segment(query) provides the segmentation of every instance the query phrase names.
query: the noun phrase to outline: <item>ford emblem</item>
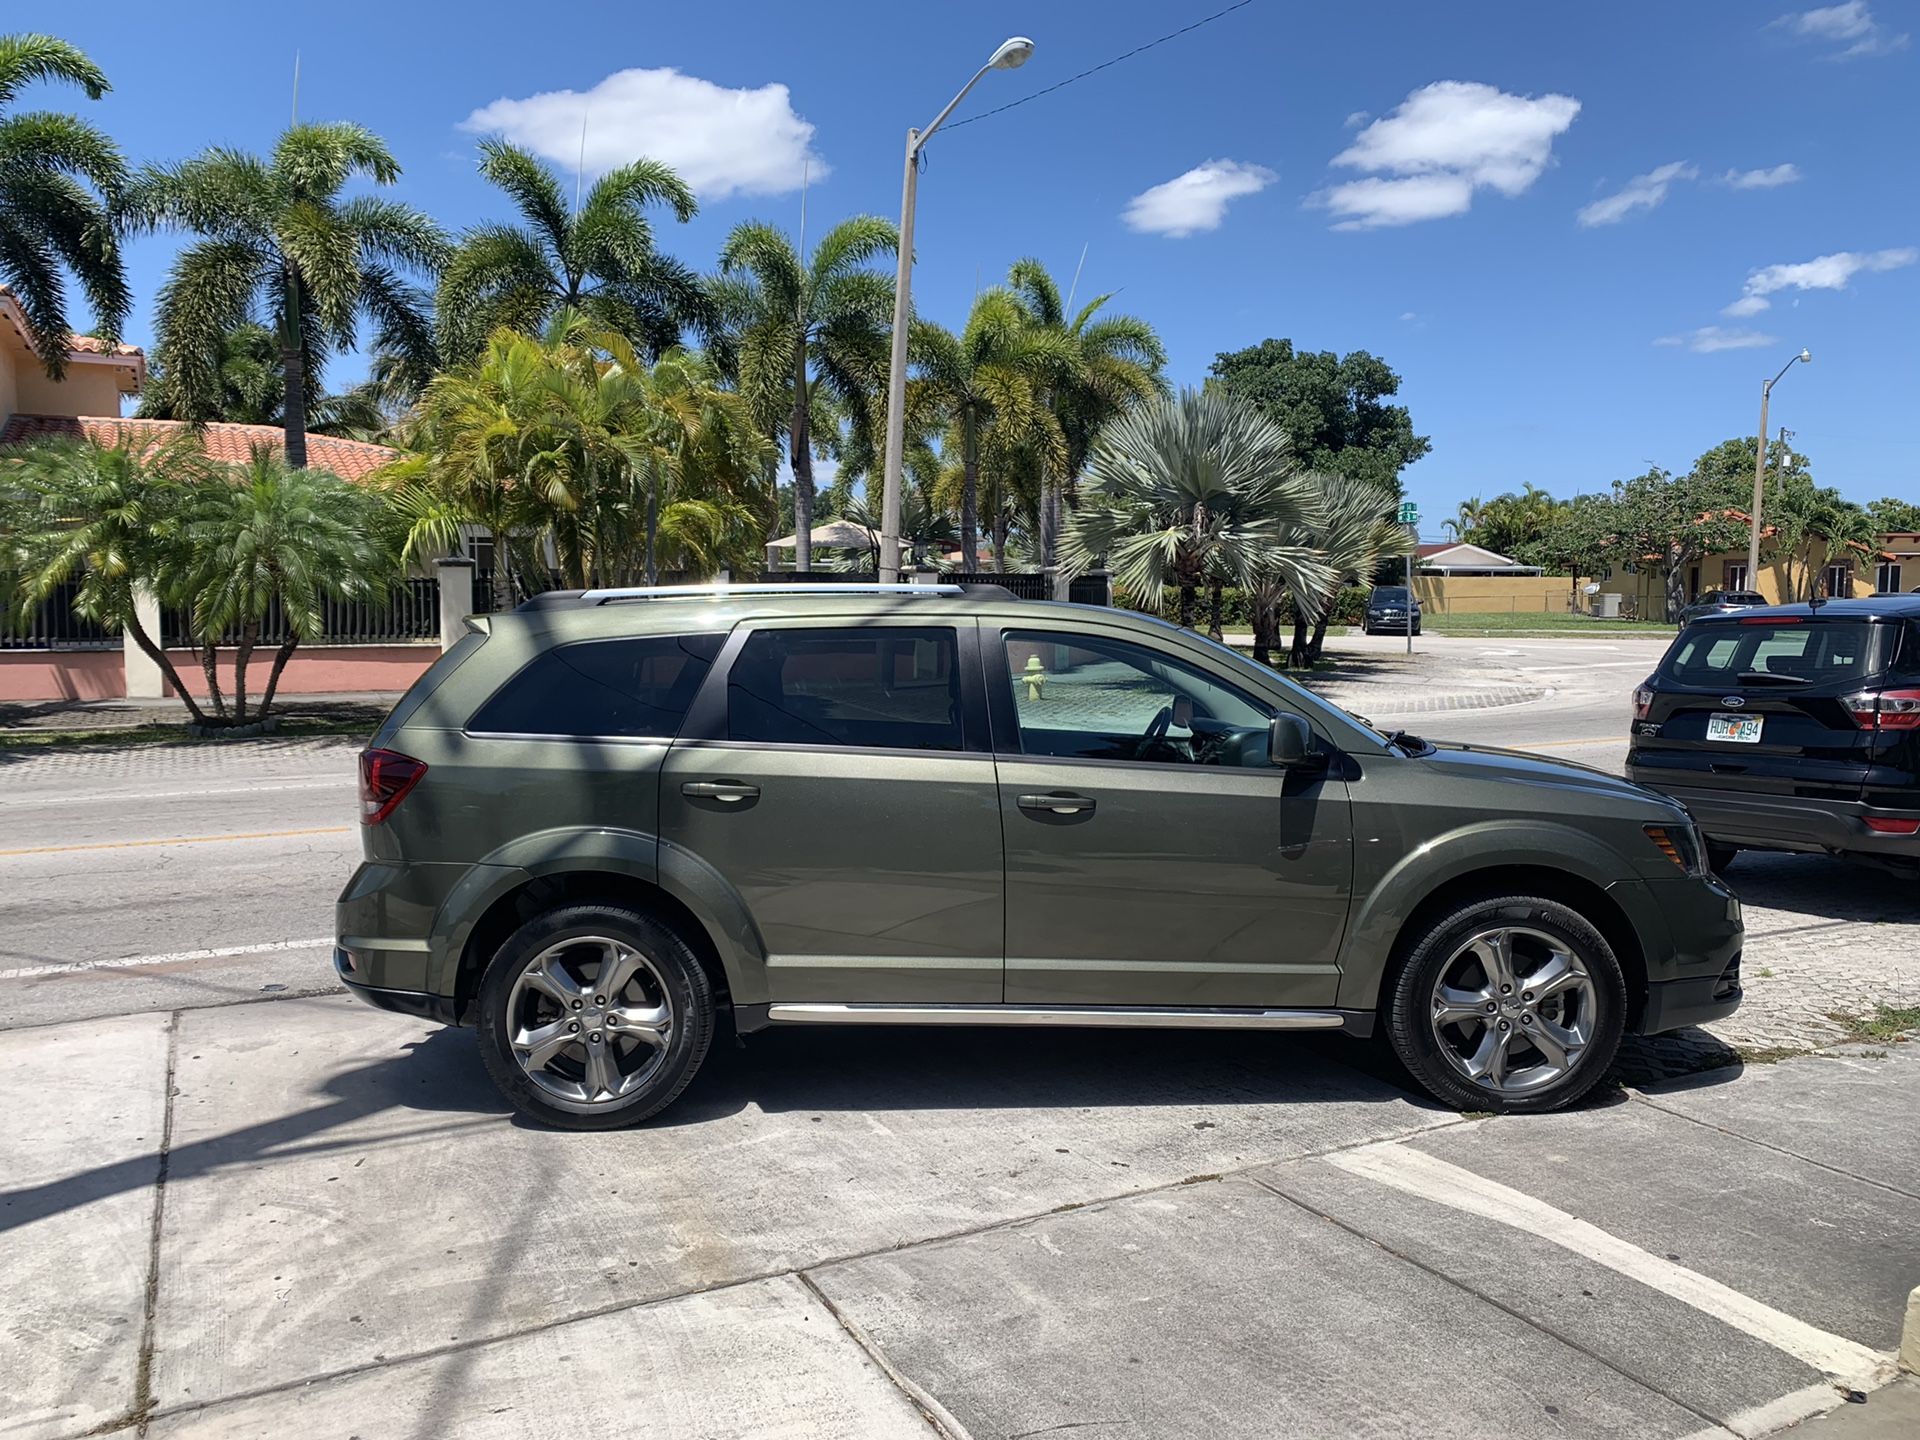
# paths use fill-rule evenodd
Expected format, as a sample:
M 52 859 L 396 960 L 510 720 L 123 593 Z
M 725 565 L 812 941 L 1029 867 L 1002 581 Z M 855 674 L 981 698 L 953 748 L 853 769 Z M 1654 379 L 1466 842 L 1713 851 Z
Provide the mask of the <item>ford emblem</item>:
M 1724 696 L 1721 702 L 1723 706 L 1733 709 L 1743 708 L 1745 703 L 1744 698 L 1737 695 Z

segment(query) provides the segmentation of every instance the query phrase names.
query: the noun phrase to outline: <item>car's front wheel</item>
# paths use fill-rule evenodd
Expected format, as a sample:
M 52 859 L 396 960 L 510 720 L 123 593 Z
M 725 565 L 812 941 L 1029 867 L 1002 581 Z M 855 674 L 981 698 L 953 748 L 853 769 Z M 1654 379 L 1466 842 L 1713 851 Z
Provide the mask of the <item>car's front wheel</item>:
M 1475 900 L 1440 917 L 1417 938 L 1396 975 L 1383 1005 L 1389 1039 L 1402 1063 L 1431 1095 L 1454 1108 L 1505 1113 L 1545 1112 L 1573 1104 L 1605 1076 L 1617 1054 L 1624 1027 L 1627 991 L 1618 959 L 1600 931 L 1573 908 L 1542 896 L 1504 895 Z
M 558 907 L 527 922 L 500 947 L 482 977 L 479 998 L 480 1047 L 487 1073 L 515 1107 L 532 1118 L 564 1129 L 599 1130 L 634 1124 L 660 1111 L 677 1097 L 695 1075 L 712 1040 L 715 1005 L 708 976 L 683 939 L 670 928 L 638 910 L 607 903 Z

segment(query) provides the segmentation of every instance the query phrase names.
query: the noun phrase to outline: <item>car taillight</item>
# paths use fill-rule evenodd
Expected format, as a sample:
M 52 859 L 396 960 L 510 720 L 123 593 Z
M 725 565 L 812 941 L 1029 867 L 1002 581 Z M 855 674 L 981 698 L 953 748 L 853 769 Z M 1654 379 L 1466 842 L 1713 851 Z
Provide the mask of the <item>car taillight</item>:
M 1857 725 L 1863 729 L 1879 728 L 1884 731 L 1920 730 L 1920 689 L 1901 689 L 1885 691 L 1862 691 L 1843 697 L 1841 702 Z
M 1908 836 L 1920 834 L 1920 819 L 1888 817 L 1867 817 L 1864 821 L 1866 828 L 1870 831 L 1881 834 Z
M 1645 719 L 1649 713 L 1654 699 L 1654 691 L 1648 685 L 1642 685 L 1633 692 L 1634 717 L 1636 720 Z
M 366 825 L 380 824 L 386 819 L 427 772 L 426 764 L 403 754 L 385 749 L 370 749 L 360 754 L 360 784 L 361 822 Z

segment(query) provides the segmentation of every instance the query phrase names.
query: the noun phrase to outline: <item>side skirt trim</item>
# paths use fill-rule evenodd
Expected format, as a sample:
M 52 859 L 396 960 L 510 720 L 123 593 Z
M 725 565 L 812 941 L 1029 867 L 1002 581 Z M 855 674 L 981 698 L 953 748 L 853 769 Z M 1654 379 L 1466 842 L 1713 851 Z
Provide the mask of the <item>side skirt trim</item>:
M 1338 1030 L 1350 1027 L 1350 1016 L 1338 1011 L 1265 1009 L 1098 1006 L 1055 1007 L 953 1004 L 776 1003 L 768 1006 L 766 1020 L 775 1023 L 813 1023 L 894 1025 L 1068 1026 L 1119 1028 L 1196 1028 L 1286 1030 Z

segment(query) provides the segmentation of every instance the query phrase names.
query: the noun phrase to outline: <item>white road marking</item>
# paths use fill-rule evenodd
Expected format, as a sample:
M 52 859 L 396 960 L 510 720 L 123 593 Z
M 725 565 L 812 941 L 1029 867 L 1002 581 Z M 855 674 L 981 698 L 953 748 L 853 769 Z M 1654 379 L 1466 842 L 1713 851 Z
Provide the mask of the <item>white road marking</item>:
M 21 980 L 99 970 L 131 968 L 250 955 L 333 947 L 333 936 L 312 939 L 287 940 L 244 945 L 85 961 L 55 963 L 0 971 L 0 980 Z
M 124 791 L 106 790 L 96 793 L 65 793 L 42 796 L 24 795 L 0 802 L 0 809 L 17 809 L 59 804 L 124 802 L 180 798 L 201 798 L 225 796 L 251 796 L 266 792 L 323 789 L 351 791 L 356 783 L 351 775 L 333 779 L 274 783 L 237 787 L 225 787 L 159 791 Z
M 1703 1429 L 1686 1436 L 1682 1440 L 1723 1440 L 1730 1434 L 1749 1440 L 1772 1434 L 1802 1420 L 1837 1408 L 1843 1401 L 1839 1391 L 1832 1385 L 1823 1383 L 1806 1387 L 1766 1403 L 1736 1412 L 1727 1418 L 1724 1424 Z
M 1699 1273 L 1651 1253 L 1543 1201 L 1394 1141 L 1327 1156 L 1327 1163 L 1419 1197 L 1533 1234 L 1702 1311 L 1852 1387 L 1870 1387 L 1884 1381 L 1891 1372 L 1892 1357 L 1812 1326 Z

